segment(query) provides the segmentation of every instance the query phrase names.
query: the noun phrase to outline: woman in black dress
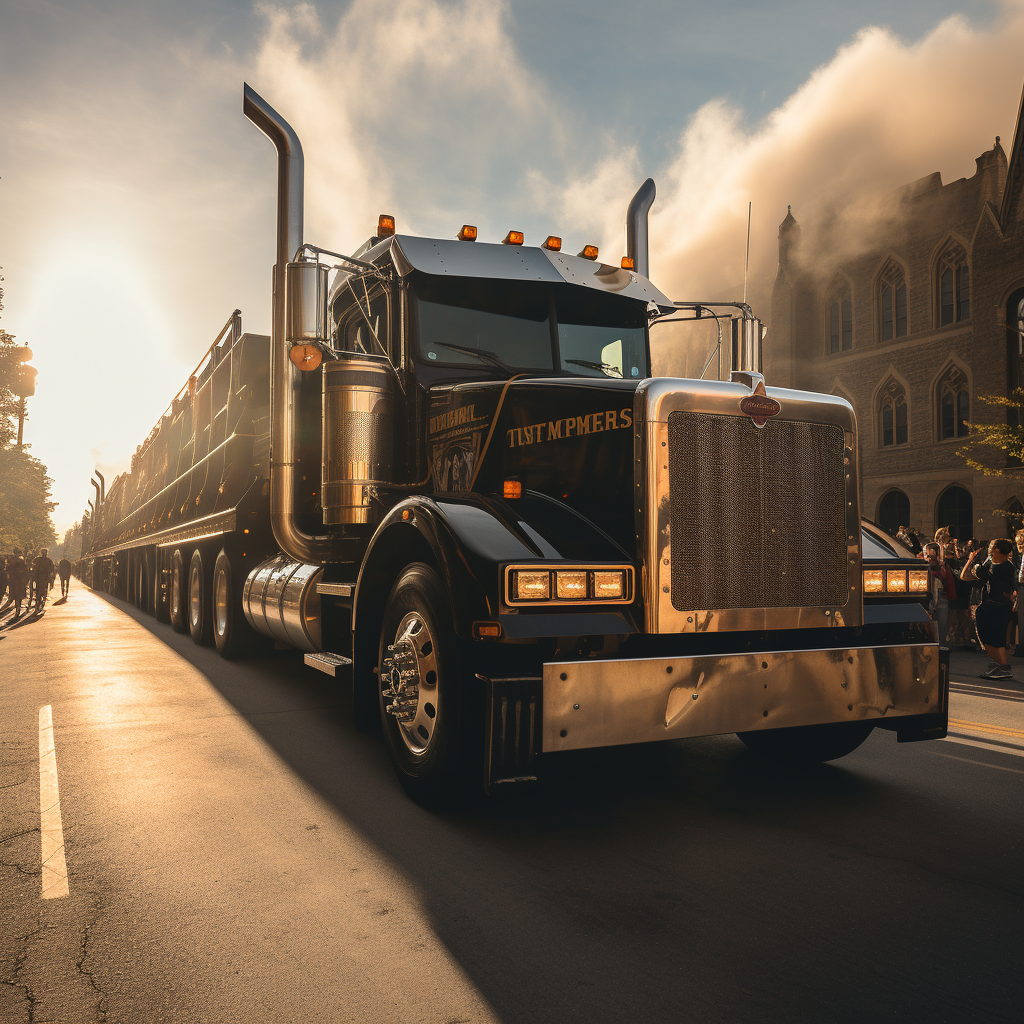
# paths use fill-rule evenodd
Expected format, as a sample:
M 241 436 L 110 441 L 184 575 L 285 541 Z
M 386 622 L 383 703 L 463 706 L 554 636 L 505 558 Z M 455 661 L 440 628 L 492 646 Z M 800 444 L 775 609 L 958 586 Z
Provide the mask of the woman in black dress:
M 1007 680 L 1014 678 L 1007 662 L 1007 630 L 1013 611 L 1013 600 L 1016 587 L 1016 576 L 1010 557 L 1014 545 L 1007 539 L 992 540 L 988 547 L 988 560 L 980 564 L 977 560 L 980 550 L 973 550 L 960 575 L 963 581 L 977 581 L 981 586 L 981 602 L 977 608 L 975 618 L 979 639 L 992 661 L 989 669 L 981 674 L 982 679 Z

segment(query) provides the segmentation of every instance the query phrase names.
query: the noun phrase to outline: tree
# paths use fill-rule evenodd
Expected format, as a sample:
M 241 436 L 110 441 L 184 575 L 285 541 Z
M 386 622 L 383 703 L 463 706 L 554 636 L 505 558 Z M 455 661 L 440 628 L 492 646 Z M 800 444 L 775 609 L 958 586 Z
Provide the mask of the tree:
M 20 364 L 14 354 L 16 346 L 14 337 L 0 326 L 0 449 L 9 446 L 16 438 L 16 421 L 19 398 L 13 393 L 13 388 Z M 0 285 L 0 312 L 3 308 L 3 289 Z
M 970 423 L 969 440 L 957 450 L 957 454 L 974 470 L 988 476 L 1018 476 L 1024 473 L 1024 394 L 1024 389 L 1015 389 L 1009 396 L 989 395 L 977 395 L 978 400 L 990 405 L 1002 406 L 1015 412 L 1003 423 Z
M 0 448 L 0 550 L 9 551 L 15 547 L 34 551 L 54 544 L 56 537 L 50 515 L 56 503 L 50 500 L 50 488 L 52 481 L 46 476 L 46 466 L 25 451 L 12 446 Z
M 26 446 L 19 449 L 15 444 L 18 400 L 12 389 L 21 364 L 15 357 L 14 337 L 0 327 L 0 551 L 9 551 L 15 547 L 25 550 L 34 550 L 52 545 L 56 538 L 50 514 L 56 503 L 50 500 L 51 481 L 47 475 L 45 466 L 27 452 Z M 0 310 L 3 310 L 3 290 L 0 286 Z

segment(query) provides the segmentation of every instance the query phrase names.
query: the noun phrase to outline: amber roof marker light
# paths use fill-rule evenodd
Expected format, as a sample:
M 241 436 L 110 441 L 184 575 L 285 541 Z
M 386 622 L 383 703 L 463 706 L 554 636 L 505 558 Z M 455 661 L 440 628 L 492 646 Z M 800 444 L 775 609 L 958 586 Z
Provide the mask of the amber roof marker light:
M 464 224 L 457 235 L 457 240 L 464 241 L 471 241 L 475 242 L 477 239 L 477 227 L 472 225 Z
M 599 251 L 597 246 L 587 244 L 577 255 L 582 258 L 590 260 L 597 260 Z
M 524 232 L 510 230 L 500 244 L 520 246 L 524 244 Z
M 631 271 L 634 270 L 634 261 L 632 257 L 624 256 L 621 260 L 620 267 L 622 269 Z
M 542 245 L 542 248 L 557 252 L 561 250 L 562 243 L 562 239 L 557 236 L 549 235 Z
M 378 219 L 377 237 L 382 238 L 394 236 L 396 232 L 395 218 L 391 215 L 381 214 Z

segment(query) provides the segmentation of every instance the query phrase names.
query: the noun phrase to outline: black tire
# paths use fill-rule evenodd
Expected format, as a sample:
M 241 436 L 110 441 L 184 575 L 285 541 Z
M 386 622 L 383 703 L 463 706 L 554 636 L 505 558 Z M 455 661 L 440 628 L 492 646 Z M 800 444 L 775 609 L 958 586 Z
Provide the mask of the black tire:
M 211 614 L 213 638 L 219 654 L 227 660 L 255 652 L 262 639 L 251 627 L 245 617 L 242 606 L 242 593 L 244 585 L 244 574 L 241 558 L 236 554 L 231 556 L 225 548 L 220 550 L 213 569 Z
M 188 585 L 188 599 L 187 610 L 189 631 L 195 644 L 205 646 L 210 645 L 212 637 L 211 579 L 200 550 L 195 550 L 192 556 L 189 570 Z
M 835 760 L 852 752 L 868 738 L 874 727 L 873 722 L 857 721 L 739 733 L 738 737 L 747 747 L 759 755 L 780 763 L 795 766 L 805 766 Z
M 175 550 L 172 556 L 169 575 L 169 587 L 168 600 L 170 620 L 172 627 L 176 632 L 183 633 L 188 630 L 188 575 L 181 550 Z
M 378 690 L 382 724 L 394 767 L 403 788 L 415 801 L 431 807 L 461 799 L 482 788 L 482 750 L 483 716 L 465 683 L 447 595 L 436 571 L 423 563 L 412 563 L 400 575 L 390 593 L 384 613 L 378 655 Z M 401 718 L 386 709 L 398 700 L 393 694 L 401 692 L 411 704 L 408 683 L 416 682 L 415 709 L 410 706 Z M 397 679 L 399 665 L 416 674 L 408 680 Z M 389 650 L 395 644 L 400 651 Z

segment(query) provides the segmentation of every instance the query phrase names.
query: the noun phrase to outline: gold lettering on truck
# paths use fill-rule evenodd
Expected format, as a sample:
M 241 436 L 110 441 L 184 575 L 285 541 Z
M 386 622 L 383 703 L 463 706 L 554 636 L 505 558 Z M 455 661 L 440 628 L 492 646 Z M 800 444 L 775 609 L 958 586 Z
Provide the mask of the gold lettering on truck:
M 554 421 L 541 422 L 510 428 L 506 434 L 509 448 L 520 447 L 527 445 L 615 430 L 631 429 L 632 425 L 632 409 L 627 407 L 619 410 L 609 410 L 581 416 L 568 417 Z

